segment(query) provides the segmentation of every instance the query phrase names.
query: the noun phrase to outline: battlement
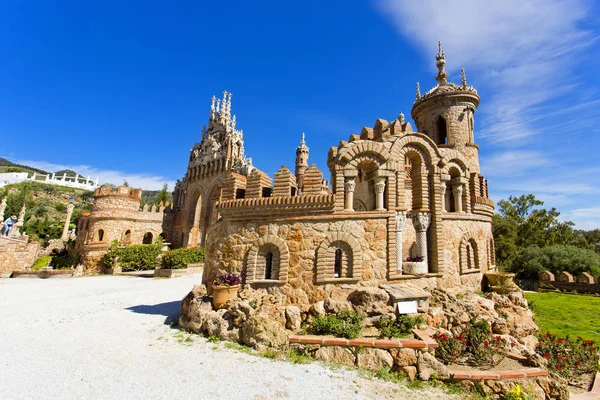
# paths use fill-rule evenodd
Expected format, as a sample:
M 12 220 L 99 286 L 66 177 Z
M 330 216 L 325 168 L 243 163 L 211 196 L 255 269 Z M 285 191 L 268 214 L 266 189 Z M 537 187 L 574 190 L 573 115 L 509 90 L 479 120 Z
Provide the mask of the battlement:
M 95 198 L 110 197 L 114 197 L 129 198 L 134 200 L 141 201 L 142 189 L 133 189 L 128 186 L 120 186 L 114 189 L 108 184 L 104 184 L 99 188 L 95 190 L 94 195 Z
M 327 194 L 325 195 L 315 195 L 283 196 L 256 198 L 229 200 L 220 202 L 218 207 L 219 211 L 222 215 L 234 215 L 238 218 L 256 218 L 256 213 L 260 214 L 265 213 L 270 215 L 291 214 L 301 214 L 313 216 L 322 213 L 332 213 L 335 205 L 335 194 Z

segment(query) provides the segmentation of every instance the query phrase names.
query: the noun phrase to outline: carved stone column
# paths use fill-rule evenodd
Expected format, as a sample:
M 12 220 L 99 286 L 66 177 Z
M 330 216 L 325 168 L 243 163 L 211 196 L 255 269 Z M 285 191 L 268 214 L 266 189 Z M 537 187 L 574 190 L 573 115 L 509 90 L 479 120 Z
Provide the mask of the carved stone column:
M 446 183 L 442 181 L 441 190 L 441 198 L 442 212 L 447 211 L 446 204 L 446 192 L 447 188 Z
M 374 178 L 374 187 L 376 195 L 376 210 L 380 211 L 385 210 L 384 203 L 384 194 L 386 183 L 386 178 L 384 177 L 378 177 Z
M 74 210 L 74 204 L 70 203 L 67 207 L 67 214 L 61 238 L 61 241 L 66 242 L 69 238 L 69 234 L 68 229 L 69 231 L 69 226 L 73 210 Z
M 463 212 L 463 203 L 462 198 L 463 190 L 463 186 L 461 183 L 457 184 L 453 187 L 453 191 L 455 203 L 455 208 L 456 212 Z
M 356 187 L 355 178 L 351 177 L 352 178 L 347 178 L 345 184 L 345 211 L 354 211 L 353 206 L 353 198 L 355 187 Z
M 402 269 L 403 255 L 402 257 L 403 249 L 403 231 L 406 225 L 406 211 L 397 211 L 396 214 L 396 261 L 398 270 L 402 273 Z
M 412 215 L 413 223 L 416 233 L 416 243 L 418 255 L 423 257 L 424 262 L 428 264 L 427 253 L 428 255 L 427 238 L 427 230 L 431 222 L 431 214 L 422 212 L 417 212 Z

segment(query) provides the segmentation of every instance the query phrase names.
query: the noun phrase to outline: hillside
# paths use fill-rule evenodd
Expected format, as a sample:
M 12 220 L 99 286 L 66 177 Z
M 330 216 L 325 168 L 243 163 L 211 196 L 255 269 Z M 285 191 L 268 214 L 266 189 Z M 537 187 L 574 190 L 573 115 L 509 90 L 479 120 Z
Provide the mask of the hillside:
M 43 170 L 23 165 L 13 163 L 6 159 L 0 157 L 0 173 L 17 172 L 22 172 L 42 174 L 48 174 L 48 172 Z
M 8 185 L 0 190 L 0 201 L 6 197 L 7 201 L 7 207 L 4 214 L 4 220 L 11 215 L 18 216 L 22 205 L 26 204 L 25 223 L 25 232 L 33 239 L 42 239 L 47 235 L 52 239 L 60 238 L 65 220 L 67 207 L 71 195 L 75 195 L 75 207 L 71 221 L 71 230 L 75 227 L 82 213 L 91 210 L 93 199 L 93 192 L 37 182 L 22 182 L 17 184 Z

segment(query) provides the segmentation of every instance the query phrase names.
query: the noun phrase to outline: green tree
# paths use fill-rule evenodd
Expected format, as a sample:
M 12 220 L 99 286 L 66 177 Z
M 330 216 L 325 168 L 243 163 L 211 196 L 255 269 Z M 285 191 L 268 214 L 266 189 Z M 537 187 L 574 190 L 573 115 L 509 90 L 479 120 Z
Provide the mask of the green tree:
M 162 203 L 166 205 L 169 201 L 170 197 L 169 196 L 168 187 L 168 183 L 164 183 L 162 190 L 159 192 L 158 196 L 157 201 L 159 204 Z

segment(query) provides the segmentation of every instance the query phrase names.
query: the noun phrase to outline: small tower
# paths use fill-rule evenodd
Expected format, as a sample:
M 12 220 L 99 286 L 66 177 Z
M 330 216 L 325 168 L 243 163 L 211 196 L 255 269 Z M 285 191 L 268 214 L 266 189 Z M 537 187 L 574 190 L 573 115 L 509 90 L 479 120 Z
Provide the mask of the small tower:
M 476 90 L 472 87 L 467 85 L 466 74 L 462 68 L 461 84 L 458 85 L 448 81 L 448 74 L 445 70 L 446 62 L 445 55 L 440 42 L 436 58 L 436 66 L 438 70 L 436 77 L 437 85 L 425 94 L 421 95 L 418 84 L 416 100 L 413 106 L 411 114 L 417 126 L 418 131 L 427 135 L 440 147 L 453 148 L 465 154 L 467 158 L 473 160 L 475 170 L 479 170 L 478 161 L 478 147 L 474 142 L 473 130 L 474 126 L 474 113 L 479 104 L 480 99 Z
M 297 181 L 298 188 L 302 188 L 303 182 L 304 173 L 308 167 L 309 149 L 306 145 L 305 139 L 305 135 L 306 134 L 302 133 L 302 139 L 300 144 L 296 150 L 296 154 L 295 173 Z

